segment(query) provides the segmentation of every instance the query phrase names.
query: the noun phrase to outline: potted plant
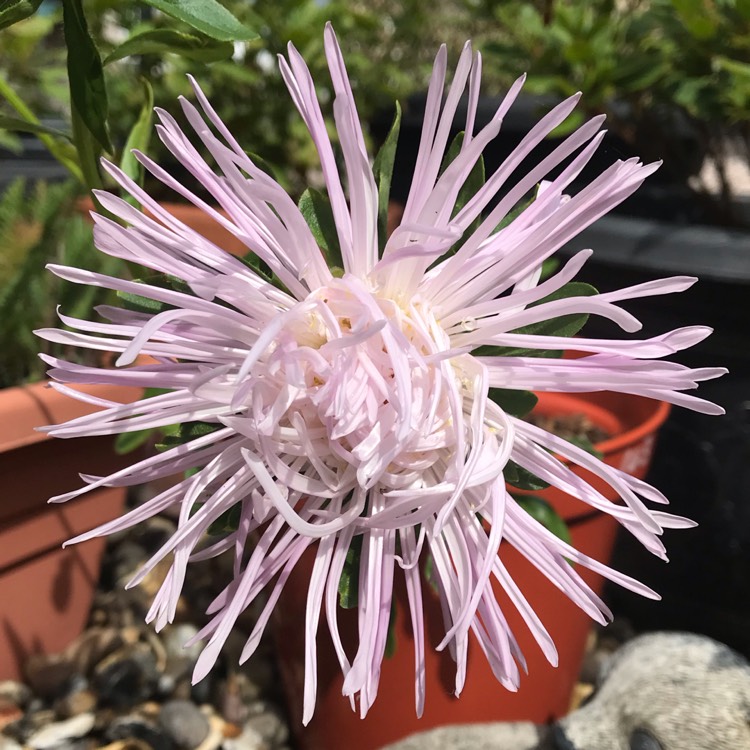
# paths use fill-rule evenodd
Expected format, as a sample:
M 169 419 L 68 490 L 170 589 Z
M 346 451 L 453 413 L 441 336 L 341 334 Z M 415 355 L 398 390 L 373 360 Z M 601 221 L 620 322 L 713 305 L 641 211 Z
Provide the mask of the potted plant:
M 303 722 L 313 717 L 318 680 L 316 638 L 321 616 L 326 616 L 344 678 L 344 691 L 364 715 L 374 704 L 387 650 L 395 579 L 403 580 L 417 645 L 427 627 L 419 572 L 428 550 L 444 617 L 442 643 L 455 655 L 454 690 L 464 687 L 471 632 L 475 634 L 498 680 L 510 690 L 519 687 L 522 657 L 491 582 L 497 579 L 551 663 L 557 659 L 549 636 L 504 566 L 509 546 L 590 615 L 603 621 L 607 610 L 580 574 L 586 567 L 650 597 L 650 589 L 604 566 L 554 533 L 551 510 L 543 523 L 505 489 L 506 478 L 518 487 L 531 474 L 626 526 L 650 551 L 662 556 L 661 531 L 691 523 L 647 506 L 664 498 L 635 476 L 603 463 L 583 449 L 521 419 L 533 399 L 528 392 L 612 391 L 672 402 L 716 414 L 720 408 L 682 392 L 723 373 L 719 368 L 690 369 L 662 359 L 703 339 L 709 332 L 697 325 L 644 340 L 574 339 L 591 312 L 608 317 L 632 333 L 639 323 L 616 303 L 626 299 L 685 290 L 693 281 L 679 276 L 605 295 L 572 280 L 590 254 L 585 250 L 544 280 L 542 262 L 579 231 L 633 192 L 655 167 L 634 161 L 615 165 L 569 199 L 564 193 L 597 144 L 599 121 L 586 122 L 538 169 L 522 174 L 485 218 L 481 212 L 498 193 L 504 172 L 485 177 L 480 147 L 496 133 L 503 107 L 485 128 L 474 129 L 476 100 L 471 99 L 466 135 L 448 144 L 457 95 L 469 80 L 475 93 L 479 62 L 465 46 L 453 90 L 441 111 L 446 52 L 438 53 L 416 178 L 401 223 L 387 240 L 388 197 L 398 136 L 398 118 L 371 170 L 340 48 L 330 26 L 324 39 L 351 198 L 345 200 L 340 173 L 309 72 L 293 47 L 281 69 L 321 156 L 326 191 L 306 190 L 298 203 L 231 137 L 196 84 L 195 105 L 185 104 L 196 136 L 215 148 L 227 179 L 215 179 L 203 157 L 188 147 L 179 124 L 164 117 L 166 139 L 174 158 L 200 175 L 204 189 L 226 209 L 229 229 L 248 236 L 253 254 L 243 262 L 198 241 L 186 243 L 182 226 L 161 229 L 157 243 L 143 240 L 151 220 L 117 197 L 101 198 L 127 226 L 102 222 L 102 247 L 115 254 L 121 242 L 132 261 L 158 274 L 138 283 L 107 278 L 106 285 L 124 293 L 117 323 L 82 323 L 94 336 L 79 343 L 116 352 L 120 368 L 108 374 L 60 362 L 57 377 L 160 386 L 165 390 L 130 409 L 107 408 L 93 420 L 74 420 L 51 430 L 62 437 L 183 424 L 163 441 L 164 452 L 130 467 L 115 480 L 135 483 L 189 468 L 179 484 L 116 521 L 75 538 L 79 542 L 124 528 L 171 506 L 179 511 L 178 531 L 134 578 L 135 584 L 165 557 L 173 563 L 150 613 L 159 628 L 172 620 L 184 576 L 200 561 L 224 553 L 234 557 L 232 579 L 210 607 L 211 620 L 197 637 L 209 639 L 193 674 L 197 681 L 209 672 L 235 621 L 265 587 L 270 596 L 242 655 L 250 656 L 290 575 L 309 547 L 315 554 L 302 627 L 306 638 Z M 354 653 L 338 649 L 338 600 L 345 609 L 356 599 L 358 641 Z M 573 99 L 559 105 L 531 137 L 541 140 L 575 108 Z M 623 499 L 614 503 L 564 462 L 589 470 Z M 412 665 L 418 713 L 423 703 L 422 654 L 418 644 Z M 57 267 L 54 272 L 85 287 L 93 280 L 84 269 Z M 571 361 L 555 356 L 574 345 L 586 355 Z M 223 140 L 219 148 L 201 123 L 210 121 Z M 133 365 L 139 352 L 158 358 L 155 365 Z M 538 182 L 575 152 L 574 163 Z M 114 175 L 124 189 L 142 195 L 124 176 Z M 507 166 L 529 155 L 528 142 Z M 521 88 L 519 81 L 508 94 L 507 107 Z M 40 332 L 54 341 L 60 332 Z

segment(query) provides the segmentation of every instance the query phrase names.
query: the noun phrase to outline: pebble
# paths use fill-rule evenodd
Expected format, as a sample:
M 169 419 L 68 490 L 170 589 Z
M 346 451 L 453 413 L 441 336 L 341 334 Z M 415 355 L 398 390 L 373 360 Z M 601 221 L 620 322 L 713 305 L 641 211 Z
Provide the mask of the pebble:
M 96 719 L 94 713 L 86 713 L 64 721 L 56 722 L 47 725 L 33 733 L 26 741 L 27 746 L 36 750 L 46 750 L 63 744 L 70 740 L 78 739 L 86 736 L 95 727 Z
M 125 647 L 111 654 L 96 666 L 93 677 L 94 684 L 102 701 L 118 708 L 128 708 L 149 699 L 155 691 L 159 676 L 155 657 L 148 644 L 136 643 Z
M 26 684 L 11 680 L 0 681 L 0 701 L 11 703 L 22 708 L 32 699 L 32 691 Z
M 130 714 L 113 720 L 105 732 L 105 738 L 111 742 L 119 740 L 140 740 L 154 750 L 174 750 L 174 744 L 171 739 L 159 725 L 136 714 Z
M 273 711 L 268 710 L 250 718 L 245 722 L 244 729 L 251 729 L 255 732 L 267 743 L 271 746 L 283 744 L 288 739 L 289 731 L 285 722 Z
M 158 634 L 142 621 L 151 599 L 167 568 L 160 566 L 144 585 L 125 592 L 120 588 L 123 578 L 151 555 L 173 529 L 174 521 L 160 519 L 143 533 L 123 534 L 110 539 L 88 629 L 60 654 L 32 656 L 25 666 L 25 682 L 0 681 L 0 750 L 282 750 L 289 741 L 289 730 L 277 701 L 281 700 L 272 644 L 264 641 L 250 660 L 240 668 L 236 664 L 253 624 L 251 611 L 232 633 L 214 672 L 193 687 L 190 677 L 204 644 L 183 647 L 207 621 L 203 610 L 220 592 L 227 573 L 213 560 L 187 581 L 175 622 Z
M 242 731 L 237 737 L 225 739 L 223 743 L 224 750 L 269 750 L 270 746 L 257 731 L 251 727 L 245 726 Z
M 194 750 L 205 740 L 209 733 L 210 729 L 209 721 L 192 702 L 185 700 L 171 700 L 164 704 L 159 715 L 159 723 L 169 737 L 174 741 L 176 745 L 184 750 Z

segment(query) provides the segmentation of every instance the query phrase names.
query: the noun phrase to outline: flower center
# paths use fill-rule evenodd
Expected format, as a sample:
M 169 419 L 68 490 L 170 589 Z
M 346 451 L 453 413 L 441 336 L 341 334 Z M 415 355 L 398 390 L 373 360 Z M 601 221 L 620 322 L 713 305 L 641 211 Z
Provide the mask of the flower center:
M 281 436 L 297 444 L 276 454 L 305 456 L 316 469 L 317 477 L 333 487 L 356 484 L 365 489 L 380 483 L 384 488 L 403 488 L 440 482 L 444 473 L 440 466 L 456 448 L 457 429 L 463 429 L 461 386 L 454 365 L 445 354 L 451 343 L 428 307 L 416 299 L 404 308 L 392 300 L 374 295 L 359 279 L 334 279 L 329 286 L 317 290 L 288 314 L 289 320 L 261 365 L 260 380 L 253 389 L 251 412 L 256 421 L 258 433 L 267 435 L 272 450 Z

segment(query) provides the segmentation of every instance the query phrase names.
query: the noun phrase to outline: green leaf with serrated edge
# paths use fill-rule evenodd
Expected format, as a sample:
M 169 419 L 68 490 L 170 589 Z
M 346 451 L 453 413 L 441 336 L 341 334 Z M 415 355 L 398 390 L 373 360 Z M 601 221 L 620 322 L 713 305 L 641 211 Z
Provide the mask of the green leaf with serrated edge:
M 501 408 L 505 413 L 515 417 L 521 418 L 527 414 L 536 406 L 538 399 L 532 392 L 528 391 L 494 388 L 490 388 L 488 394 L 489 398 Z
M 537 496 L 530 495 L 514 496 L 514 499 L 517 504 L 533 518 L 563 541 L 570 544 L 571 539 L 569 531 L 565 522 L 557 513 L 547 501 Z
M 172 53 L 192 61 L 207 63 L 215 62 L 231 58 L 234 48 L 232 43 L 210 39 L 172 29 L 153 29 L 132 36 L 117 47 L 106 57 L 103 63 L 106 66 L 114 62 L 133 55 L 139 55 Z
M 186 23 L 196 30 L 216 40 L 229 42 L 254 40 L 258 37 L 257 33 L 242 23 L 228 10 L 216 0 L 144 0 L 145 3 L 171 17 Z
M 236 531 L 239 527 L 242 507 L 242 503 L 237 503 L 225 511 L 208 526 L 207 533 L 210 535 L 224 535 Z
M 16 132 L 26 132 L 33 133 L 38 135 L 43 134 L 71 141 L 73 136 L 62 131 L 36 123 L 27 121 L 23 119 L 4 115 L 0 115 L 0 129 Z
M 65 41 L 67 49 L 67 66 L 70 88 L 71 104 L 87 129 L 98 143 L 105 151 L 113 152 L 107 128 L 108 108 L 107 94 L 101 59 L 98 51 L 90 34 L 83 10 L 81 0 L 63 0 L 63 25 Z
M 125 455 L 132 452 L 146 444 L 154 431 L 150 429 L 122 433 L 117 436 L 114 447 L 115 451 L 118 455 Z
M 141 79 L 144 91 L 144 104 L 138 119 L 131 130 L 123 150 L 120 167 L 126 175 L 138 183 L 142 185 L 143 173 L 143 168 L 132 152 L 135 149 L 145 152 L 148 148 L 152 132 L 154 98 L 152 87 L 146 79 Z
M 511 485 L 517 489 L 528 491 L 539 491 L 545 489 L 551 485 L 529 471 L 523 468 L 514 462 L 509 460 L 504 468 L 503 473 L 506 483 Z
M 298 207 L 313 235 L 316 242 L 324 253 L 329 268 L 333 266 L 343 267 L 343 263 L 336 225 L 331 205 L 327 196 L 311 187 L 304 191 L 299 201 Z
M 373 175 L 378 191 L 378 224 L 377 228 L 378 234 L 379 254 L 381 256 L 387 240 L 387 231 L 388 209 L 393 170 L 401 123 L 401 107 L 397 101 L 395 107 L 396 111 L 392 125 L 388 134 L 373 163 Z
M 583 328 L 588 319 L 588 314 L 582 313 L 561 316 L 519 328 L 511 332 L 528 335 L 536 335 L 552 337 L 573 337 Z M 552 351 L 488 345 L 482 345 L 472 351 L 473 356 L 507 356 L 548 357 L 553 356 Z M 580 296 L 592 296 L 598 293 L 594 286 L 581 282 L 570 282 L 530 307 L 539 305 L 559 299 Z
M 359 573 L 362 543 L 362 536 L 357 534 L 353 539 L 347 552 L 341 576 L 338 586 L 339 602 L 340 606 L 345 609 L 350 609 L 356 607 L 358 602 L 358 593 Z
M 0 0 L 0 30 L 8 27 L 34 14 L 41 5 L 42 0 Z

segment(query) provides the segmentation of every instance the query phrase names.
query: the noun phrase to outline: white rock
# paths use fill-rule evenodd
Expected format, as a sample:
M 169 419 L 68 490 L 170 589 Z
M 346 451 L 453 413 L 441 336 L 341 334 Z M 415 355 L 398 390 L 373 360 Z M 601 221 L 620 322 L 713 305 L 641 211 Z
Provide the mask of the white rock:
M 25 744 L 35 750 L 46 750 L 71 739 L 76 739 L 86 736 L 93 728 L 95 724 L 95 715 L 91 713 L 84 713 L 67 720 L 50 724 L 34 732 Z
M 539 727 L 529 722 L 517 722 L 513 723 L 493 723 L 449 726 L 415 734 L 382 750 L 447 750 L 536 750 L 547 731 L 545 727 Z

